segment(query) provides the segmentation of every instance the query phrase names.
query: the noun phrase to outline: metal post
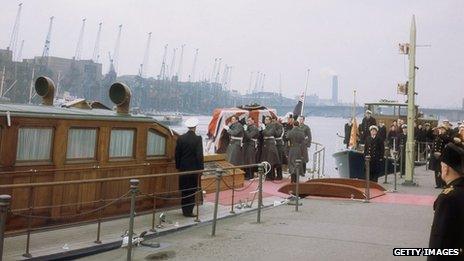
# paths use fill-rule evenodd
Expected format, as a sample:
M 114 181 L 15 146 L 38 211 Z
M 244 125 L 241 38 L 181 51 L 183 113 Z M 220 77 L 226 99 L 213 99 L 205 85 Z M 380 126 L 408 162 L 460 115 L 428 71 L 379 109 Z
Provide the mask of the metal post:
M 198 222 L 202 221 L 199 219 L 199 211 L 200 201 L 201 197 L 203 197 L 201 186 L 201 177 L 202 173 L 200 173 L 198 174 L 197 183 L 197 192 L 195 197 L 196 211 L 196 217 L 194 221 L 194 222 Z
M 258 187 L 258 204 L 257 219 L 257 223 L 261 223 L 261 213 L 263 202 L 262 191 L 263 193 L 263 177 L 265 173 L 264 172 L 264 163 L 261 163 L 258 168 L 258 176 L 259 174 L 258 182 L 259 180 Z
M 130 218 L 129 225 L 128 238 L 127 255 L 127 259 L 128 261 L 132 260 L 132 247 L 133 233 L 134 223 L 135 213 L 136 195 L 138 190 L 139 180 L 137 179 L 131 179 L 130 182 L 130 192 L 131 196 L 130 211 Z
M 404 176 L 403 175 L 403 171 L 402 173 L 403 169 L 404 159 L 403 155 L 404 153 L 403 154 L 404 149 L 404 145 L 402 144 L 400 144 L 400 177 Z
M 32 222 L 31 217 L 33 213 L 34 197 L 34 188 L 32 185 L 29 190 L 29 198 L 28 200 L 29 214 L 27 218 L 27 229 L 26 248 L 25 252 L 23 255 L 24 257 L 31 258 L 32 256 L 30 253 L 30 248 L 31 228 L 32 225 L 31 222 Z
M 11 196 L 9 195 L 0 195 L 0 261 L 2 261 L 3 255 L 4 235 L 8 210 L 11 200 Z
M 388 156 L 385 152 L 384 158 L 385 162 L 384 167 L 384 184 L 388 184 L 387 180 L 388 170 Z M 387 151 L 388 147 L 387 146 L 385 151 Z
M 153 195 L 153 205 L 152 214 L 151 227 L 150 231 L 152 232 L 156 232 L 155 225 L 156 221 L 155 223 L 156 217 L 156 193 L 154 190 Z
M 397 190 L 397 166 L 398 160 L 397 162 L 398 156 L 397 150 L 393 152 L 394 160 L 394 187 L 393 192 L 396 192 Z
M 371 157 L 370 155 L 366 155 L 365 158 L 365 171 L 366 169 L 365 178 L 366 183 L 365 192 L 365 197 L 366 197 L 364 201 L 366 203 L 368 203 L 370 199 L 370 163 Z
M 234 208 L 234 204 L 235 188 L 235 169 L 233 169 L 232 182 L 232 192 L 231 203 L 231 207 L 230 214 L 235 214 Z
M 297 159 L 296 161 L 295 159 L 296 165 L 296 181 L 295 192 L 296 202 L 295 207 L 295 211 L 298 212 L 299 204 L 299 176 L 301 169 L 301 159 Z
M 216 230 L 217 217 L 218 209 L 219 197 L 220 189 L 220 185 L 222 177 L 224 170 L 218 168 L 217 170 L 216 168 L 216 184 L 215 201 L 213 217 L 212 230 L 212 236 L 215 236 Z
M 104 210 L 100 209 L 99 212 L 98 216 L 97 231 L 97 238 L 94 242 L 94 243 L 99 244 L 101 244 L 101 238 L 100 240 L 101 234 L 101 225 L 102 211 Z M 102 207 L 103 205 L 103 194 L 102 192 L 103 182 L 100 182 L 100 194 L 99 207 Z
M 323 156 L 322 163 L 322 175 L 324 178 L 325 174 L 325 146 L 322 151 L 323 155 L 322 153 Z

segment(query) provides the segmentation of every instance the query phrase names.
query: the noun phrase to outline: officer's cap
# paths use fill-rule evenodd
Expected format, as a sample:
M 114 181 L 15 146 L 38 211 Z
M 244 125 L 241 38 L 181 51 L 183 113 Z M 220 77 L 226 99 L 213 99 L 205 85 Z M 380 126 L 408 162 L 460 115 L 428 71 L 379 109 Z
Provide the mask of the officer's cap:
M 464 148 L 462 144 L 448 143 L 445 147 L 442 154 L 441 161 L 449 166 L 461 175 L 464 175 Z
M 404 123 L 401 127 L 402 129 L 406 129 L 407 127 L 406 123 L 405 125 Z
M 425 126 L 430 126 L 430 123 L 426 122 L 428 123 L 425 123 Z
M 369 129 L 370 131 L 374 129 L 377 131 L 378 131 L 378 127 L 375 125 L 373 125 L 369 127 Z
M 185 126 L 188 128 L 192 128 L 196 127 L 199 123 L 199 122 L 198 118 L 194 117 L 192 117 L 188 119 L 185 122 Z
M 366 110 L 365 113 L 367 114 L 371 114 L 373 113 L 369 110 Z

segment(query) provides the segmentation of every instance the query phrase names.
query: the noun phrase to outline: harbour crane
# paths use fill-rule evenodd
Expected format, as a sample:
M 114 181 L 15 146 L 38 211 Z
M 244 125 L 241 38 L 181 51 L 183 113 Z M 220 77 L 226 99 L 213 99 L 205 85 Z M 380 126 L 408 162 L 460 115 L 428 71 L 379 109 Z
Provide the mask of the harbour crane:
M 251 71 L 250 74 L 249 83 L 247 92 L 248 94 L 252 93 L 252 86 L 251 88 L 252 84 L 253 74 L 255 72 Z
M 141 65 L 140 66 L 140 71 L 139 73 L 141 77 L 145 77 L 148 69 L 149 56 L 150 48 L 152 33 L 153 32 L 149 32 L 145 50 L 144 55 L 143 61 Z
M 13 60 L 14 62 L 17 58 L 17 54 L 18 50 L 16 49 L 18 40 L 19 31 L 20 21 L 20 17 L 22 8 L 22 4 L 21 2 L 18 6 L 18 10 L 16 16 L 15 21 L 12 32 L 9 45 L 7 48 L 7 50 L 11 50 L 13 55 Z
M 100 44 L 100 39 L 102 26 L 102 22 L 100 22 L 98 28 L 95 44 L 92 57 L 92 61 L 96 63 L 98 63 L 99 58 L 100 56 L 99 52 L 100 52 L 99 48 Z
M 82 24 L 79 35 L 78 40 L 76 47 L 76 49 L 74 57 L 75 60 L 80 60 L 81 58 L 82 51 L 83 47 L 83 39 L 85 30 L 85 26 L 86 18 L 83 18 L 82 20 Z
M 266 74 L 262 74 L 261 90 L 261 92 L 264 92 L 264 85 Z
M 21 43 L 20 47 L 17 54 L 16 59 L 17 61 L 21 61 L 22 57 L 22 53 L 24 45 L 24 40 L 22 40 Z
M 168 45 L 167 43 L 164 47 L 164 51 L 161 67 L 160 71 L 159 78 L 163 80 L 165 79 L 166 69 L 166 59 L 168 47 Z
M 195 81 L 195 73 L 198 56 L 199 50 L 197 47 L 195 50 L 193 63 L 192 68 L 192 72 L 189 78 L 190 78 L 189 80 L 193 82 Z
M 173 54 L 171 62 L 170 67 L 169 77 L 172 78 L 174 76 L 175 60 L 177 48 L 174 48 L 173 50 Z
M 222 58 L 220 58 L 219 57 L 217 70 L 215 80 L 216 83 L 219 82 L 219 78 L 222 61 Z
M 49 53 L 51 41 L 51 36 L 53 24 L 54 16 L 51 16 L 49 19 L 49 25 L 47 35 L 45 41 L 44 48 L 42 54 L 42 58 L 46 58 L 49 57 Z
M 210 79 L 211 82 L 215 81 L 214 80 L 216 69 L 218 61 L 219 58 L 214 58 L 214 63 L 212 73 Z
M 115 46 L 113 54 L 113 65 L 116 73 L 118 73 L 118 69 L 119 55 L 120 42 L 121 36 L 122 26 L 124 25 L 120 24 L 118 27 L 118 34 L 116 40 Z
M 178 69 L 177 75 L 180 82 L 182 80 L 183 58 L 185 44 L 182 44 L 181 46 L 181 50 Z

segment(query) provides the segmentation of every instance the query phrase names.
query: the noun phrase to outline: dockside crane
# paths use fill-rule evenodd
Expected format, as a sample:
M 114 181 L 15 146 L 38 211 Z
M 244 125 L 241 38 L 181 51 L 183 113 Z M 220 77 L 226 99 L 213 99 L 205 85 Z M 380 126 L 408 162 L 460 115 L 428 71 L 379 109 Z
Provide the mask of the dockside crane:
M 78 40 L 76 47 L 76 49 L 74 57 L 75 60 L 79 60 L 81 59 L 81 55 L 83 47 L 83 40 L 85 29 L 86 18 L 83 18 L 82 20 L 82 24 L 79 35 Z
M 190 76 L 189 77 L 189 81 L 195 82 L 193 81 L 195 81 L 195 77 L 196 67 L 198 56 L 199 50 L 197 47 L 195 50 L 193 63 L 192 68 L 192 72 Z
M 100 22 L 98 28 L 95 44 L 92 56 L 92 61 L 96 63 L 98 63 L 99 57 L 100 59 L 100 53 L 99 55 L 100 49 L 100 41 L 102 25 L 102 22 Z
M 42 54 L 42 58 L 48 58 L 49 56 L 50 47 L 51 41 L 51 36 L 53 25 L 54 16 L 51 16 L 49 19 L 49 25 L 47 35 L 45 41 L 44 48 Z
M 252 85 L 253 73 L 255 72 L 251 71 L 250 74 L 249 83 L 247 92 L 248 94 L 252 93 Z
M 261 90 L 261 92 L 264 92 L 264 86 L 266 74 L 262 74 Z
M 20 20 L 21 12 L 22 8 L 22 4 L 21 2 L 18 6 L 18 10 L 16 16 L 15 21 L 12 32 L 9 45 L 7 48 L 7 50 L 11 50 L 13 55 L 13 61 L 16 61 L 17 57 L 17 52 L 18 50 L 16 49 L 17 45 L 19 32 Z
M 172 78 L 174 75 L 175 61 L 177 48 L 174 48 L 173 50 L 173 54 L 170 66 L 169 74 L 169 78 Z
M 142 64 L 141 63 L 140 68 L 139 75 L 142 77 L 146 77 L 146 73 L 148 69 L 149 56 L 152 33 L 153 32 L 149 32 L 145 50 L 144 52 L 144 56 Z
M 214 80 L 216 69 L 218 61 L 219 58 L 214 58 L 214 63 L 212 73 L 210 79 L 211 82 L 215 81 Z
M 22 40 L 21 43 L 20 47 L 17 54 L 16 59 L 17 61 L 21 61 L 22 57 L 22 53 L 24 45 L 24 42 L 26 41 Z
M 116 73 L 118 73 L 118 70 L 119 54 L 120 43 L 122 28 L 123 25 L 121 23 L 118 27 L 118 34 L 116 39 L 115 46 L 113 54 L 113 65 Z
M 180 81 L 182 80 L 183 58 L 185 44 L 182 44 L 181 47 L 181 51 L 179 60 L 178 73 L 177 71 L 178 80 Z
M 164 51 L 161 67 L 159 77 L 162 81 L 163 80 L 165 79 L 166 71 L 166 60 L 168 48 L 168 44 L 167 43 L 164 47 Z
M 222 58 L 219 58 L 218 63 L 217 71 L 215 77 L 215 82 L 217 83 L 219 82 L 219 78 L 222 62 Z

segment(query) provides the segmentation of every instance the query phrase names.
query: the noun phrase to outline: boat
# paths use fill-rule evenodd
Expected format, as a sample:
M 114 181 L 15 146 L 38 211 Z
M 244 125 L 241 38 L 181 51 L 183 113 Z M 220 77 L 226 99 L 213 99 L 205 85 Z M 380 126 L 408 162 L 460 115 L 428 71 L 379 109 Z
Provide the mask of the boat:
M 363 152 L 363 147 L 359 146 L 358 150 L 352 149 L 348 149 L 333 153 L 336 164 L 336 169 L 340 177 L 345 178 L 351 178 L 364 179 L 365 175 L 365 164 Z M 407 104 L 394 101 L 382 100 L 378 102 L 365 103 L 364 109 L 372 111 L 372 117 L 374 117 L 377 122 L 383 122 L 386 126 L 390 126 L 395 120 L 400 119 L 407 120 Z M 437 126 L 438 122 L 438 118 L 431 116 L 425 116 L 421 113 L 418 113 L 416 121 L 420 124 L 430 123 L 432 127 Z M 392 155 L 390 155 L 387 160 L 387 167 L 386 165 L 387 174 L 393 173 L 395 164 Z M 422 165 L 426 163 L 417 161 L 415 165 Z M 381 173 L 379 173 L 379 177 L 385 175 L 385 170 Z M 397 161 L 397 170 L 401 169 Z M 419 111 L 419 107 L 416 105 L 416 111 Z

